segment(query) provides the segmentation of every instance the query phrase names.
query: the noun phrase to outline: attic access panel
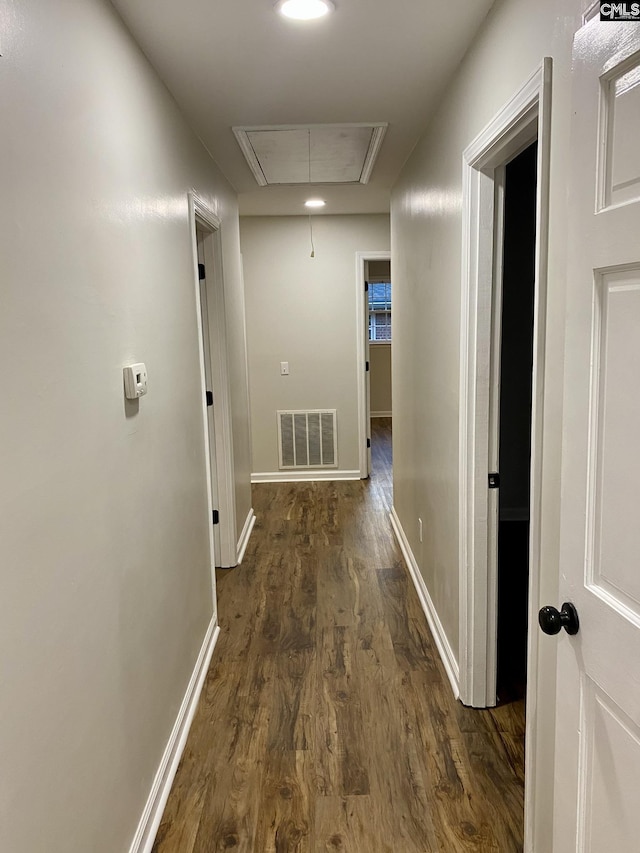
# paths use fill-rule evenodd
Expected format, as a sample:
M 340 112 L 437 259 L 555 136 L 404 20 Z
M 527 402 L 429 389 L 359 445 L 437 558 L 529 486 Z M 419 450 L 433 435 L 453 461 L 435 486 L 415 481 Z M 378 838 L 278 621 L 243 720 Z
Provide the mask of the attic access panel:
M 382 143 L 388 125 L 384 123 L 363 124 L 299 125 L 268 127 L 233 127 L 234 133 L 259 186 L 290 184 L 316 184 L 367 183 Z

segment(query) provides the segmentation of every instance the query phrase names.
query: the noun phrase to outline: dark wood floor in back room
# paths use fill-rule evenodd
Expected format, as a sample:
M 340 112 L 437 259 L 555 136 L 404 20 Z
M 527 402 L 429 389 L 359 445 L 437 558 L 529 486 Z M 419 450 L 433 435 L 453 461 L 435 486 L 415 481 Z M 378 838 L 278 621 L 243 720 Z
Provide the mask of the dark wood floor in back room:
M 455 702 L 411 581 L 391 531 L 390 421 L 377 421 L 373 445 L 374 473 L 370 481 L 256 485 L 253 489 L 257 523 L 242 566 L 220 574 L 218 592 L 221 633 L 185 750 L 154 846 L 154 853 L 321 853 L 418 853 L 470 851 L 520 853 L 523 845 L 523 705 L 507 705 L 491 711 L 473 711 Z

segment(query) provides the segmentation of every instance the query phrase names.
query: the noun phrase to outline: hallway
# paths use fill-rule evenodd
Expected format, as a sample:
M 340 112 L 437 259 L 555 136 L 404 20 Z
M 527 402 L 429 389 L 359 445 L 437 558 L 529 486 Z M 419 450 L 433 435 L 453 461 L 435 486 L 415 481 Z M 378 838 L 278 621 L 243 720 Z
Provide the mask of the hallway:
M 390 503 L 390 421 L 378 421 L 373 432 L 373 475 L 370 481 L 254 485 L 257 523 L 242 566 L 218 575 L 220 637 L 154 848 L 154 853 L 207 853 L 233 849 L 244 853 L 346 851 L 350 853 L 419 853 L 469 851 L 520 853 L 523 841 L 523 726 L 521 705 L 507 705 L 491 711 L 472 711 L 454 700 L 410 578 L 393 537 L 387 511 Z

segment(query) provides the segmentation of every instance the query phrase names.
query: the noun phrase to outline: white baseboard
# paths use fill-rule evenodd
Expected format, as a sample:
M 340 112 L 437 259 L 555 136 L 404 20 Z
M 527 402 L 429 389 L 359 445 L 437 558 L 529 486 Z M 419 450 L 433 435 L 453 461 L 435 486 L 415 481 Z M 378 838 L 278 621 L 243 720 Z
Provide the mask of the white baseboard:
M 459 666 L 436 610 L 406 536 L 401 523 L 393 507 L 390 514 L 391 523 L 399 545 L 412 578 L 428 623 L 452 688 L 455 698 L 458 699 L 460 694 L 459 683 Z
M 334 469 L 316 470 L 305 469 L 303 470 L 289 470 L 285 471 L 253 473 L 251 476 L 251 483 L 288 482 L 304 482 L 327 481 L 350 480 L 358 480 L 362 478 L 359 470 L 338 470 Z
M 370 414 L 371 419 L 372 418 L 391 418 L 392 416 L 392 412 L 390 411 L 379 411 L 373 412 L 373 410 Z
M 197 707 L 198 702 L 211 659 L 220 631 L 214 616 L 210 623 L 172 731 L 164 752 L 134 838 L 128 853 L 150 853 L 155 839 L 178 766 Z
M 256 519 L 253 508 L 251 508 L 248 513 L 246 520 L 237 545 L 237 566 L 242 562 Z

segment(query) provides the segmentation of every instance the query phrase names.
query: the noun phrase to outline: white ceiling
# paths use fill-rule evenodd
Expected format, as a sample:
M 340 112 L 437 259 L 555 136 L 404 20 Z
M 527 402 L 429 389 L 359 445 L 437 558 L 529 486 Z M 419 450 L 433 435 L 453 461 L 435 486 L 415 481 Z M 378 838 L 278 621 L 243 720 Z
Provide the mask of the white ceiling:
M 306 214 L 303 204 L 310 191 L 305 185 L 259 187 L 233 134 L 232 127 L 332 123 L 390 123 L 369 183 L 316 188 L 315 194 L 327 199 L 323 213 L 364 213 L 389 211 L 389 190 L 425 127 L 443 86 L 456 67 L 494 0 L 336 0 L 336 12 L 318 21 L 294 22 L 275 13 L 273 0 L 111 0 L 176 99 L 185 115 L 238 193 L 242 215 Z

